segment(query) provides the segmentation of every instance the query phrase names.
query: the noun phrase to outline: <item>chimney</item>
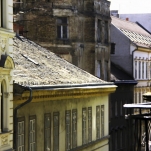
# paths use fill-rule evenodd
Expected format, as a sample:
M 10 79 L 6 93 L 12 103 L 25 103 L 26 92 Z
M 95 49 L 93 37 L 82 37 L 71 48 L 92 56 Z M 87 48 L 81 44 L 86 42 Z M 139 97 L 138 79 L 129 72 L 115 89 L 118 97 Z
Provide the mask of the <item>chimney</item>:
M 126 18 L 126 21 L 129 21 L 129 18 Z

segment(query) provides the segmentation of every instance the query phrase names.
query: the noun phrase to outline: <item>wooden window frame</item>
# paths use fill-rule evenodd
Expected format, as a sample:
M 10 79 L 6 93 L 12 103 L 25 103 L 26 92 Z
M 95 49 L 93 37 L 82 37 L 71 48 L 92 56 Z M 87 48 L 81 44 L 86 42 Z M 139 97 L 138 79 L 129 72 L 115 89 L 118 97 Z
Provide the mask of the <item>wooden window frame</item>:
M 98 106 L 100 105 L 96 106 L 96 139 L 99 139 L 100 137 L 100 106 Z
M 25 117 L 21 117 L 17 118 L 17 128 L 16 133 L 17 131 L 17 137 L 16 140 L 17 138 L 16 144 L 17 142 L 17 151 L 25 151 L 25 124 Z M 24 123 L 24 126 L 23 133 L 21 133 L 19 134 L 19 128 L 18 130 L 19 126 L 19 123 L 22 122 L 24 122 L 23 125 Z M 19 143 L 19 135 L 23 135 L 24 135 L 23 138 L 24 139 L 23 144 L 20 146 L 19 145 L 18 141 Z M 21 146 L 24 146 L 23 147 L 23 149 L 20 149 L 20 148 Z
M 36 122 L 36 115 L 31 115 L 33 116 L 29 116 L 29 151 L 36 151 L 37 147 L 36 146 L 37 146 L 37 142 L 36 141 L 37 135 Z M 31 120 L 35 120 L 35 124 L 34 127 L 35 125 L 34 131 L 33 129 L 31 133 L 31 131 L 30 127 L 31 129 L 30 125 L 31 127 L 30 123 L 31 125 Z M 35 136 L 35 140 L 31 140 L 31 136 L 30 138 L 32 132 L 32 134 L 35 133 L 34 138 Z M 36 150 L 34 150 L 30 148 L 31 144 L 35 144 L 35 149 Z M 32 142 L 31 143 L 31 141 L 32 141 Z
M 105 113 L 104 109 L 105 111 L 105 106 L 103 105 L 101 105 L 101 137 L 104 137 L 104 133 L 105 125 L 105 114 L 103 113 Z
M 44 116 L 44 151 L 50 151 L 51 151 L 51 113 L 45 113 Z M 47 118 L 48 117 L 50 121 L 48 128 L 46 122 Z M 47 142 L 48 140 L 50 144 L 49 148 L 50 146 L 49 150 L 47 148 Z M 50 132 L 49 134 L 47 133 Z
M 68 110 L 66 111 L 65 112 L 65 130 L 66 128 L 65 135 L 65 140 L 66 144 L 65 142 L 66 146 L 65 144 L 66 148 L 65 150 L 68 151 L 71 149 L 71 112 L 72 111 Z
M 73 109 L 72 112 L 72 148 L 76 148 L 77 146 L 77 109 Z
M 88 107 L 88 142 L 92 142 L 92 107 Z
M 54 112 L 53 115 L 53 151 L 58 151 L 59 150 L 59 112 Z M 57 125 L 54 124 L 56 124 L 55 121 L 55 117 L 57 117 L 58 119 Z M 55 136 L 55 129 L 56 127 L 57 133 Z M 57 140 L 57 141 L 56 143 L 56 138 L 55 137 L 56 135 L 58 137 Z M 55 144 L 56 144 L 56 145 L 55 146 Z
M 87 140 L 87 137 L 86 136 L 87 136 L 87 109 L 86 108 L 82 108 L 82 143 L 83 145 L 87 143 L 86 139 Z M 84 113 L 84 112 L 86 112 Z M 85 114 L 85 115 L 84 115 Z

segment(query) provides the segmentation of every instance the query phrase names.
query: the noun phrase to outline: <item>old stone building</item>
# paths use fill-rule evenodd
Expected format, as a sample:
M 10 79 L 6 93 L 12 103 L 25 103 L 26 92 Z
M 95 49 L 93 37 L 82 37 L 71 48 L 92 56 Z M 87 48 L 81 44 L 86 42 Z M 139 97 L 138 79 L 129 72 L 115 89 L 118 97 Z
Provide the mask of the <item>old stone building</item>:
M 14 150 L 19 151 L 67 151 L 88 151 L 92 150 L 99 151 L 109 151 L 109 105 L 108 96 L 115 91 L 116 87 L 113 82 L 106 82 L 73 65 L 65 60 L 55 55 L 55 54 L 31 41 L 22 37 L 19 37 L 14 39 L 14 48 L 13 57 L 15 65 L 14 74 L 14 97 L 13 101 L 14 105 Z
M 60 56 L 65 59 L 77 66 L 100 78 L 106 80 L 110 79 L 110 35 L 109 29 L 110 23 L 110 2 L 106 0 L 89 0 L 85 1 L 81 0 L 14 0 L 14 29 L 17 34 L 23 35 Z

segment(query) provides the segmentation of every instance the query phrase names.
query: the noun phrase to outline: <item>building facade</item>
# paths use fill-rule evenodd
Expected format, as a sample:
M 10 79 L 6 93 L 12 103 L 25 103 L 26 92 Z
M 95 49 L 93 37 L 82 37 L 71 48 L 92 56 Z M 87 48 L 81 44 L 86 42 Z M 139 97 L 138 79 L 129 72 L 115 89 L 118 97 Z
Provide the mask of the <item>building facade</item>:
M 13 146 L 13 87 L 12 72 L 14 68 L 14 64 L 12 59 L 13 45 L 13 39 L 12 39 L 14 35 L 13 30 L 13 1 L 9 0 L 1 0 L 0 3 L 0 9 L 1 13 L 0 18 L 0 86 L 1 84 L 0 89 L 0 149 L 1 151 L 8 150 L 12 150 Z
M 58 0 L 52 1 L 45 1 L 41 0 L 37 1 L 30 1 L 22 0 L 20 1 L 14 0 L 14 29 L 17 34 L 23 35 L 35 42 L 55 53 L 75 65 L 100 78 L 109 81 L 110 77 L 110 30 L 109 30 L 111 20 L 110 17 L 110 2 L 106 0 L 89 0 L 85 1 L 77 0 L 70 0 L 62 1 Z
M 149 91 L 150 83 L 151 72 L 150 59 L 151 51 L 150 47 L 151 41 L 151 35 L 137 24 L 129 21 L 118 18 L 112 16 L 111 34 L 115 36 L 111 36 L 112 47 L 111 52 L 111 61 L 122 69 L 124 70 L 136 80 L 138 81 L 138 84 L 136 85 L 134 98 L 134 102 L 139 103 L 143 103 L 142 94 L 147 92 Z
M 70 150 L 75 151 L 98 150 L 105 151 L 109 150 L 109 125 L 108 110 L 109 106 L 108 98 L 109 94 L 115 91 L 116 87 L 113 83 L 104 81 L 71 64 L 65 60 L 57 56 L 53 53 L 45 49 L 33 42 L 21 37 L 14 39 L 15 46 L 13 58 L 15 63 L 14 77 L 14 115 L 15 119 L 14 124 L 15 139 L 14 137 L 14 148 L 16 151 L 20 150 L 39 151 L 43 150 L 46 151 L 68 151 Z

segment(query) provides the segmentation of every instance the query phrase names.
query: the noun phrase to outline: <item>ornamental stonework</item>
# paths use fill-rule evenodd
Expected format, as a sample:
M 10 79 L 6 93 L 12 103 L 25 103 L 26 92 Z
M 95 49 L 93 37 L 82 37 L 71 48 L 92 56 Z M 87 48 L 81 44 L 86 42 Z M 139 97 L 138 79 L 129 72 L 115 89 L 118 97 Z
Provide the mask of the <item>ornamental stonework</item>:
M 9 144 L 8 143 L 8 135 L 5 135 L 1 137 L 1 146 Z
M 6 47 L 6 42 L 7 42 L 6 38 L 0 37 L 0 51 L 4 52 Z

